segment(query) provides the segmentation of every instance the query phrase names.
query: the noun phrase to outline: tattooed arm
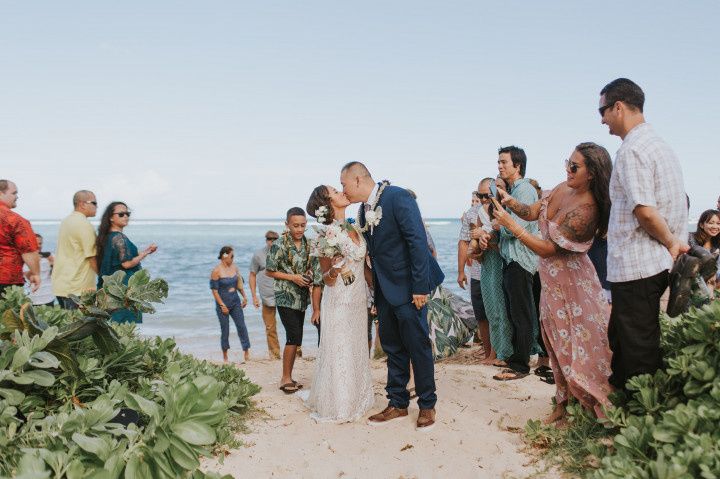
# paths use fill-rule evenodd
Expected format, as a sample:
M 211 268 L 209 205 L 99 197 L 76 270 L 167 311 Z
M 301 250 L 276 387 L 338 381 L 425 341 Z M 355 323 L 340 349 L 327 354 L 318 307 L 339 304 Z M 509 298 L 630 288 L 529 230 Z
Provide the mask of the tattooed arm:
M 502 204 L 507 207 L 520 218 L 527 221 L 536 221 L 539 217 L 541 202 L 538 201 L 531 205 L 528 205 L 520 202 L 508 195 L 506 199 L 503 200 Z
M 597 211 L 595 205 L 581 205 L 567 213 L 559 227 L 560 231 L 564 237 L 573 242 L 585 242 L 592 238 L 597 228 Z M 530 234 L 505 211 L 501 210 L 494 213 L 499 222 L 504 226 L 524 244 L 539 256 L 544 259 L 565 251 L 561 246 L 549 239 L 543 239 L 537 236 Z

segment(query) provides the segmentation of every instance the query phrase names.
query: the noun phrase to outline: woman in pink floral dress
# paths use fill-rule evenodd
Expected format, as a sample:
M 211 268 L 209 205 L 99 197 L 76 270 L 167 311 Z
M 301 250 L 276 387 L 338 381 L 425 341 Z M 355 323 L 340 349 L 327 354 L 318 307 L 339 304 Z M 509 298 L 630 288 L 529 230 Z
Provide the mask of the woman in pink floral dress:
M 612 168 L 610 157 L 605 149 L 593 143 L 582 143 L 576 147 L 566 165 L 567 179 L 534 205 L 522 205 L 508 195 L 500 193 L 502 204 L 527 221 L 538 220 L 542 238 L 527 234 L 495 200 L 497 221 L 513 232 L 519 240 L 540 256 L 540 272 L 542 287 L 540 306 L 541 331 L 551 360 L 556 387 L 556 407 L 545 423 L 557 421 L 565 416 L 567 400 L 572 396 L 588 409 L 592 408 L 597 416 L 602 416 L 601 405 L 610 405 L 607 396 L 613 390 L 608 382 L 611 354 L 608 343 L 607 332 L 610 310 L 596 272 L 587 254 L 595 236 L 603 236 L 607 230 L 610 209 L 609 192 L 609 180 Z

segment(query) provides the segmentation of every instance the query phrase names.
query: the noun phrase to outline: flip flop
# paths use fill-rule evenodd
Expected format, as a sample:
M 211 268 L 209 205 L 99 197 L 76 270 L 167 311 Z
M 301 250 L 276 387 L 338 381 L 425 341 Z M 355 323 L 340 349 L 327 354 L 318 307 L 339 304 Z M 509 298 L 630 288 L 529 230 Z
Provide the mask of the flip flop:
M 504 369 L 499 373 L 493 376 L 493 380 L 504 381 L 508 381 L 512 380 L 521 379 L 528 376 L 528 373 L 523 373 L 510 369 Z M 506 374 L 512 375 L 508 377 L 501 377 Z
M 555 384 L 554 376 L 550 375 L 542 377 L 538 378 L 543 382 L 553 385 Z
M 300 389 L 293 383 L 292 382 L 284 384 L 278 388 L 286 394 L 292 394 L 298 391 Z
M 303 384 L 299 383 L 298 381 L 292 380 L 292 382 L 298 389 L 302 389 L 303 388 Z
M 538 366 L 534 371 L 534 374 L 541 377 L 545 377 L 549 375 L 552 376 L 552 369 L 549 367 L 544 365 L 540 365 L 542 366 Z

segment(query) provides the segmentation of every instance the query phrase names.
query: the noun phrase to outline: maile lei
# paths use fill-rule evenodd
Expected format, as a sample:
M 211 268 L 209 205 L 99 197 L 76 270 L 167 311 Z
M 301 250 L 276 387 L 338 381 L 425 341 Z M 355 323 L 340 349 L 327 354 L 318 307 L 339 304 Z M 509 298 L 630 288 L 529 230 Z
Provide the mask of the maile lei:
M 359 209 L 358 214 L 358 228 L 361 233 L 366 233 L 369 228 L 371 235 L 373 232 L 373 228 L 378 226 L 382 217 L 382 208 L 378 204 L 381 196 L 385 189 L 390 183 L 388 180 L 383 180 L 375 197 L 370 204 L 370 209 L 365 212 L 365 224 L 363 227 L 359 227 L 360 221 L 360 216 L 362 213 L 362 208 Z
M 308 251 L 308 255 L 306 265 L 303 271 L 297 272 L 295 266 L 294 258 L 295 252 L 294 243 L 288 230 L 282 234 L 283 240 L 283 244 L 287 252 L 287 258 L 291 271 L 295 274 L 299 274 L 303 275 L 308 273 L 307 272 L 311 270 L 311 264 L 312 258 Z M 304 236 L 301 240 L 301 245 L 304 238 Z

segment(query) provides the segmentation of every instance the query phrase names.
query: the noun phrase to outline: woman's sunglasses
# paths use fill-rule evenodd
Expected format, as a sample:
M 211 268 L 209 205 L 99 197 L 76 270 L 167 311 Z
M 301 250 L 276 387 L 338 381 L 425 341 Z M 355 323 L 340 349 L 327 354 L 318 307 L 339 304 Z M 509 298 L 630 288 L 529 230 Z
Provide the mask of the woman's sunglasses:
M 123 212 L 113 213 L 116 215 L 121 218 L 125 217 L 125 216 L 129 217 L 131 216 L 131 212 L 127 211 L 129 212 Z
M 573 162 L 572 163 L 569 159 L 565 159 L 567 160 L 564 160 L 565 168 L 570 170 L 570 172 L 575 173 L 577 172 L 580 166 L 577 163 Z

